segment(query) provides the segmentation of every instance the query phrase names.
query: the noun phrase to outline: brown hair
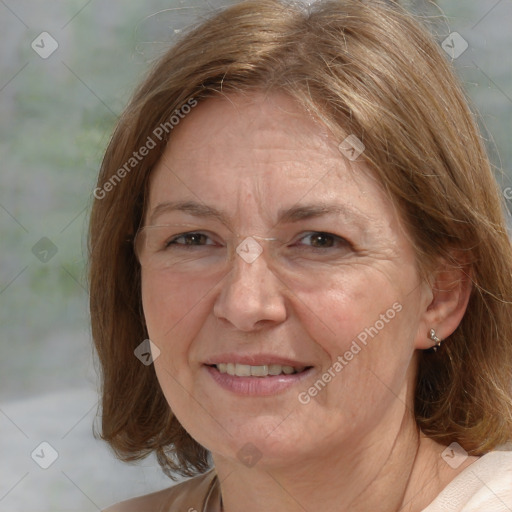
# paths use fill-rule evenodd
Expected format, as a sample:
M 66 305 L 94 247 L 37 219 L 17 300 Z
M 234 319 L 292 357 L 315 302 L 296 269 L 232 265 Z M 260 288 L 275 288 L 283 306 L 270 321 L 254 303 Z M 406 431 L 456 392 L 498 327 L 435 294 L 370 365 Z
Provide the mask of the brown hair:
M 464 253 L 473 287 L 467 310 L 458 328 L 436 353 L 420 353 L 415 400 L 416 422 L 425 434 L 445 444 L 456 441 L 472 454 L 481 454 L 512 438 L 511 370 L 512 366 L 512 253 L 503 215 L 503 201 L 466 99 L 447 60 L 431 36 L 413 17 L 393 2 L 350 0 L 317 2 L 307 9 L 304 4 L 272 0 L 248 0 L 213 15 L 178 41 L 157 63 L 137 91 L 119 121 L 103 160 L 90 221 L 90 302 L 92 333 L 102 368 L 102 436 L 123 460 L 135 460 L 155 451 L 164 471 L 190 475 L 207 470 L 209 453 L 188 435 L 171 411 L 160 388 L 153 367 L 140 364 L 133 351 L 147 336 L 141 305 L 139 266 L 129 239 L 140 226 L 149 174 L 159 159 L 172 132 L 169 124 L 161 141 L 154 133 L 186 104 L 216 95 L 252 90 L 285 92 L 318 117 L 342 140 L 348 134 L 355 134 L 367 148 L 362 155 L 402 213 L 425 278 L 437 257 L 451 258 L 453 248 Z M 147 145 L 150 137 L 154 146 L 144 157 L 133 153 Z

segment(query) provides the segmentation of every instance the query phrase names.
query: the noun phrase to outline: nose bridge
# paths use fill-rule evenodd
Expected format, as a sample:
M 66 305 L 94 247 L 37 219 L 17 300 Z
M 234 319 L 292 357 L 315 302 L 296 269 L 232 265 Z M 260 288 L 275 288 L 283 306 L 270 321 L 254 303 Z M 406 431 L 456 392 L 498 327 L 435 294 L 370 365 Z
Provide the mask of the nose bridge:
M 274 274 L 271 263 L 272 253 L 268 241 L 275 240 L 254 235 L 242 239 L 232 252 L 231 271 L 223 283 L 221 292 L 216 302 L 214 310 L 217 317 L 222 317 L 241 330 L 251 330 L 259 322 L 263 320 L 277 322 L 284 320 L 286 313 L 284 301 L 279 285 L 279 281 Z
M 239 235 L 239 241 L 235 248 L 231 250 L 231 265 L 233 272 L 233 277 L 241 283 L 267 284 L 267 287 L 274 285 L 279 281 L 275 275 L 276 269 L 278 266 L 278 250 L 279 242 L 277 238 L 260 236 L 256 234 L 244 237 Z
M 233 257 L 237 256 L 242 259 L 245 263 L 250 264 L 254 263 L 265 251 L 265 258 L 271 258 L 271 244 L 268 242 L 278 240 L 275 238 L 265 237 L 257 235 L 253 235 L 245 237 L 238 235 L 238 240 L 242 240 L 238 242 L 232 255 Z

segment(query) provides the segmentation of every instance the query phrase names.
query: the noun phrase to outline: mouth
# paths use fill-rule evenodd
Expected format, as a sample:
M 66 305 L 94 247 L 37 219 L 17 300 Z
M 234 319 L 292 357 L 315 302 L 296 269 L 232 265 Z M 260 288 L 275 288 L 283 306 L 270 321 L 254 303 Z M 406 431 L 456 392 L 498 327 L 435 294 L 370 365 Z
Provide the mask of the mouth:
M 307 366 L 302 362 L 295 362 L 290 360 L 272 357 L 267 359 L 263 356 L 257 357 L 236 357 L 242 362 L 223 362 L 224 358 L 220 358 L 215 361 L 209 361 L 203 366 L 211 378 L 223 389 L 239 396 L 247 396 L 260 397 L 277 395 L 304 383 L 314 374 L 315 370 L 314 366 Z
M 275 376 L 299 374 L 309 370 L 312 366 L 300 366 L 296 367 L 287 365 L 271 364 L 253 365 L 234 363 L 217 363 L 219 364 L 206 365 L 212 368 L 216 368 L 221 374 L 227 374 L 231 376 L 242 377 L 258 377 L 262 378 Z

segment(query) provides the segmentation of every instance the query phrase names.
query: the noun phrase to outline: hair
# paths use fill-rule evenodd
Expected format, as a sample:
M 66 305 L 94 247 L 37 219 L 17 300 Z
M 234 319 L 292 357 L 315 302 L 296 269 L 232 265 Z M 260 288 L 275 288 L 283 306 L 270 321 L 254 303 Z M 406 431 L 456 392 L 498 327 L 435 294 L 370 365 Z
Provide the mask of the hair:
M 143 219 L 149 175 L 161 156 L 172 133 L 170 127 L 160 141 L 154 130 L 168 121 L 183 105 L 223 94 L 281 91 L 295 99 L 304 109 L 314 114 L 342 140 L 348 134 L 355 134 L 366 146 L 362 157 L 398 209 L 415 250 L 423 279 L 442 257 L 471 276 L 472 288 L 467 310 L 459 326 L 435 354 L 424 350 L 419 353 L 414 409 L 417 425 L 426 435 L 445 445 L 455 441 L 471 454 L 480 455 L 512 439 L 511 369 L 512 365 L 512 252 L 504 216 L 504 202 L 467 100 L 446 57 L 427 29 L 397 3 L 381 0 L 319 1 L 310 5 L 274 0 L 248 0 L 217 12 L 180 38 L 155 64 L 121 116 L 103 159 L 90 220 L 89 244 L 90 266 L 90 306 L 92 333 L 102 370 L 102 437 L 124 461 L 139 460 L 154 451 L 165 473 L 192 476 L 210 468 L 209 453 L 186 432 L 170 409 L 157 380 L 153 365 L 145 366 L 134 356 L 134 349 L 148 337 L 141 305 L 140 268 L 131 241 Z M 143 157 L 133 155 L 150 140 L 155 147 Z

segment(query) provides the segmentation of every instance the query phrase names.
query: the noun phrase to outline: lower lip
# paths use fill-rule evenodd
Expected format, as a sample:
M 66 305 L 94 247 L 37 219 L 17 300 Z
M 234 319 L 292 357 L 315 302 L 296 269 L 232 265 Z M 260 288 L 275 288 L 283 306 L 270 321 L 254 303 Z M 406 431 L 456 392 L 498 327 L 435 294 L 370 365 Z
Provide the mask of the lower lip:
M 314 369 L 310 368 L 300 373 L 285 375 L 283 374 L 275 376 L 257 377 L 243 377 L 233 376 L 226 373 L 220 373 L 216 367 L 208 366 L 204 366 L 212 378 L 223 388 L 236 394 L 246 396 L 269 396 L 277 394 L 286 390 L 310 376 Z

